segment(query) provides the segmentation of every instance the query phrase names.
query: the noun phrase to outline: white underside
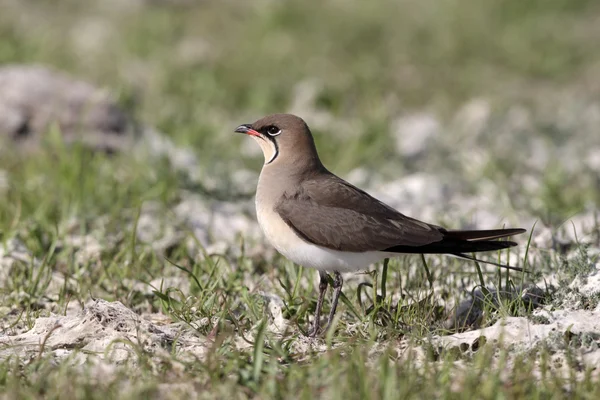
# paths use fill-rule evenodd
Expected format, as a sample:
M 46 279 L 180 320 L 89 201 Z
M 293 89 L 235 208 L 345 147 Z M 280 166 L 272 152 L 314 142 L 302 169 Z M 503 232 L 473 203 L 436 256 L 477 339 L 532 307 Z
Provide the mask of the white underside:
M 270 243 L 283 255 L 295 263 L 309 268 L 313 268 L 324 271 L 351 272 L 369 269 L 370 265 L 387 257 L 394 256 L 394 254 L 380 251 L 364 252 L 344 252 L 330 249 L 309 243 L 300 238 L 279 216 L 275 211 L 262 209 L 257 205 L 257 215 L 260 226 Z
M 296 263 L 305 267 L 314 268 L 323 271 L 352 272 L 364 270 L 368 269 L 370 265 L 391 255 L 383 252 L 365 252 L 361 253 L 349 252 L 343 252 L 322 247 L 304 242 L 296 246 L 282 249 L 276 247 L 279 252 L 289 259 Z

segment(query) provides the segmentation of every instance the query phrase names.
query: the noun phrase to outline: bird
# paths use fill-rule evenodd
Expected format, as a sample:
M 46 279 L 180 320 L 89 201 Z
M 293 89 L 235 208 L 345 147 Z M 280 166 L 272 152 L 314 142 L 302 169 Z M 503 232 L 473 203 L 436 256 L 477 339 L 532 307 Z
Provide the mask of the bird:
M 316 337 L 320 332 L 321 312 L 331 273 L 333 294 L 325 331 L 331 327 L 343 285 L 342 273 L 364 270 L 376 262 L 403 254 L 445 254 L 480 261 L 464 253 L 500 250 L 518 245 L 514 242 L 497 239 L 523 233 L 526 229 L 510 228 L 483 230 L 450 230 L 412 218 L 403 214 L 329 171 L 320 160 L 312 133 L 303 118 L 290 114 L 272 114 L 264 117 L 251 124 L 240 124 L 234 131 L 249 136 L 257 142 L 264 154 L 264 162 L 258 180 L 255 199 L 257 220 L 267 240 L 281 254 L 296 264 L 319 271 L 319 291 L 313 323 L 307 331 L 309 337 Z M 521 268 L 487 262 L 521 272 Z

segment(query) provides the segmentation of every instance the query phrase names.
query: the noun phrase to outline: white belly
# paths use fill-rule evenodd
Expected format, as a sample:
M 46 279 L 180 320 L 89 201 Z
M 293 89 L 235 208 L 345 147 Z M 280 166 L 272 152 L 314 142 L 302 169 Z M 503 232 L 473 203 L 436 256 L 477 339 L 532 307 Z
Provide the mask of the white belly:
M 380 251 L 356 253 L 358 252 L 345 252 L 334 250 L 308 243 L 295 234 L 295 233 L 280 217 L 275 211 L 268 209 L 261 208 L 257 206 L 257 215 L 259 224 L 269 242 L 284 256 L 295 263 L 307 267 L 325 271 L 349 272 L 369 269 L 369 265 L 391 255 Z

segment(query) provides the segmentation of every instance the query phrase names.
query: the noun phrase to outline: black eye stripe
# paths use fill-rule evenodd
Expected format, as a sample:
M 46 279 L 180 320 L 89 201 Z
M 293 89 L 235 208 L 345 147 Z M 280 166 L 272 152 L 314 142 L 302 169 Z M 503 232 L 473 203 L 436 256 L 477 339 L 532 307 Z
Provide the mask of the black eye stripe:
M 269 164 L 271 163 L 278 157 L 279 153 L 279 149 L 277 144 L 273 139 L 272 142 L 274 146 L 274 153 L 271 159 L 266 163 Z

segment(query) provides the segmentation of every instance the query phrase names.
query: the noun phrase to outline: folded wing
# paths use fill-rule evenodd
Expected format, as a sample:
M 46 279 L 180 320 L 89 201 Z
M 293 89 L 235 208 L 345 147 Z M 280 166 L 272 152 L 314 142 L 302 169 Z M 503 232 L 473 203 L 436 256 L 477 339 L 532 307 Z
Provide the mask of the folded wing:
M 352 252 L 381 251 L 404 253 L 457 253 L 496 250 L 517 245 L 513 242 L 492 240 L 524 232 L 524 229 L 502 229 L 482 231 L 452 231 L 405 216 L 359 189 L 337 177 L 329 175 L 321 179 L 317 178 L 307 180 L 291 193 L 286 193 L 274 209 L 288 225 L 302 238 L 308 242 L 330 249 Z

